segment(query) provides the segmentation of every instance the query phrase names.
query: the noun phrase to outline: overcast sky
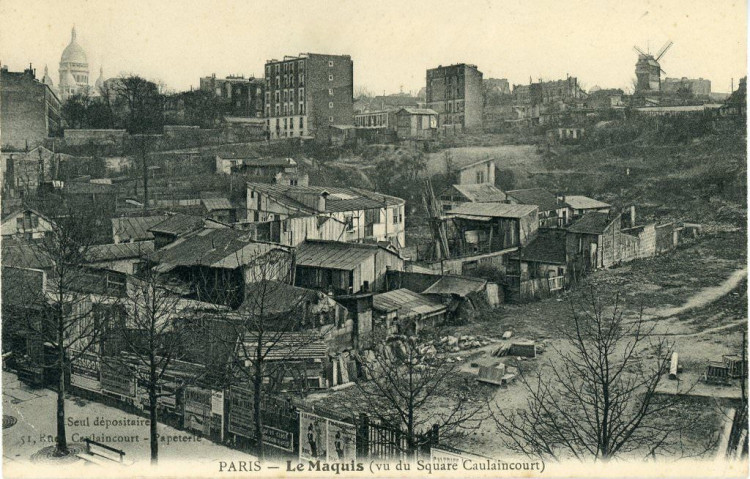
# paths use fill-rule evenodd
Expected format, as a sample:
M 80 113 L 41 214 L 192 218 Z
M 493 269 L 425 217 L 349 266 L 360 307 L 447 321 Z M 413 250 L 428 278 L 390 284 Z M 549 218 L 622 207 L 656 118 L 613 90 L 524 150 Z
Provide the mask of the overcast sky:
M 712 80 L 712 91 L 728 92 L 731 80 L 745 75 L 747 56 L 747 5 L 742 1 L 718 0 L 535 0 L 431 0 L 336 0 L 324 1 L 206 0 L 200 1 L 140 0 L 56 1 L 0 0 L 0 61 L 16 71 L 33 62 L 40 76 L 46 63 L 57 86 L 59 57 L 70 39 L 70 29 L 75 23 L 79 40 L 87 52 L 93 84 L 103 63 L 106 78 L 128 71 L 165 82 L 171 89 L 182 90 L 198 85 L 200 76 L 233 74 L 262 75 L 265 60 L 306 52 L 352 55 L 356 87 L 365 87 L 373 93 L 415 91 L 424 86 L 426 68 L 462 62 L 476 64 L 487 78 L 507 78 L 514 84 L 575 75 L 587 90 L 593 86 L 629 88 L 637 58 L 633 45 L 656 52 L 668 39 L 675 44 L 663 58 L 662 67 L 670 77 L 702 77 Z

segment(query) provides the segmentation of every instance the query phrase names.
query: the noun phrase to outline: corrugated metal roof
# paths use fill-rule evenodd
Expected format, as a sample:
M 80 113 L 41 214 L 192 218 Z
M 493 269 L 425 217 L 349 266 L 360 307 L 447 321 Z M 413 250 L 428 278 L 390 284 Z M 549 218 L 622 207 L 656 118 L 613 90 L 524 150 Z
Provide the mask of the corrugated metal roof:
M 209 198 L 201 199 L 201 202 L 204 206 L 209 212 L 219 210 L 225 210 L 232 209 L 232 206 L 228 198 L 220 197 L 218 198 Z
M 540 230 L 538 236 L 531 241 L 528 245 L 520 250 L 520 258 L 525 261 L 531 261 L 549 264 L 566 264 L 567 260 L 566 251 L 566 234 L 565 230 Z M 517 258 L 519 253 L 511 253 Z
M 513 205 L 501 203 L 480 203 L 466 203 L 458 206 L 447 213 L 449 215 L 457 215 L 478 216 L 511 218 L 520 218 L 529 215 L 538 209 L 536 205 Z
M 124 217 L 111 219 L 113 231 L 113 236 L 118 236 L 120 241 L 125 242 L 131 241 L 154 240 L 153 234 L 147 230 L 169 218 L 167 215 L 157 215 L 159 216 L 135 217 Z
M 262 353 L 267 361 L 291 361 L 305 359 L 325 359 L 328 354 L 328 346 L 317 334 L 308 332 L 286 332 L 284 333 L 266 333 L 266 338 L 262 340 Z M 249 332 L 244 335 L 243 340 L 245 347 L 253 351 L 257 348 L 258 340 L 258 335 L 254 332 Z
M 613 221 L 615 220 L 616 216 L 610 216 L 608 213 L 591 211 L 585 214 L 566 229 L 571 232 L 575 233 L 594 234 L 602 234 Z
M 4 241 L 2 245 L 2 266 L 21 268 L 46 269 L 51 268 L 54 264 L 52 258 L 43 250 L 37 246 L 28 244 L 18 244 L 12 245 Z
M 406 317 L 435 314 L 445 311 L 446 307 L 441 303 L 407 289 L 403 288 L 373 296 L 373 308 L 378 311 L 387 312 L 397 311 L 400 318 Z
M 488 203 L 505 201 L 507 195 L 493 185 L 484 183 L 486 184 L 473 184 L 465 185 L 457 184 L 452 186 L 472 202 L 479 202 Z
M 249 233 L 226 228 L 218 229 L 204 229 L 182 237 L 152 254 L 150 258 L 159 264 L 160 269 L 168 269 L 175 266 L 194 266 L 199 265 L 220 268 L 234 269 L 251 261 L 275 248 L 284 249 L 279 245 L 253 241 Z
M 203 226 L 203 218 L 196 216 L 181 214 L 174 214 L 169 216 L 163 221 L 151 227 L 148 231 L 179 236 L 197 230 Z
M 376 245 L 361 244 L 337 242 L 333 241 L 314 241 L 308 240 L 297 248 L 296 264 L 300 266 L 316 267 L 330 269 L 345 270 L 349 271 L 354 269 L 361 264 L 376 254 L 380 247 Z
M 565 203 L 569 206 L 574 209 L 593 209 L 606 208 L 611 207 L 611 205 L 585 196 L 575 195 L 565 196 Z
M 436 294 L 440 295 L 451 294 L 455 294 L 464 297 L 473 292 L 481 291 L 485 288 L 487 281 L 477 278 L 471 278 L 456 276 L 443 276 L 431 286 L 425 290 L 422 294 Z
M 91 262 L 108 261 L 123 259 L 134 258 L 145 256 L 155 251 L 154 241 L 139 241 L 141 242 L 111 244 L 95 245 L 90 246 L 86 252 L 87 260 Z
M 256 183 L 251 182 L 246 185 L 255 191 L 261 192 L 273 197 L 290 206 L 300 210 L 315 213 L 315 209 L 302 203 L 296 199 L 293 195 L 320 195 L 324 193 L 328 193 L 326 200 L 325 212 L 338 212 L 380 208 L 405 204 L 405 200 L 395 197 L 367 190 L 356 188 L 310 186 L 297 186 Z
M 530 189 L 524 189 L 509 191 L 506 192 L 508 196 L 516 200 L 519 204 L 532 205 L 537 205 L 540 211 L 555 211 L 558 207 L 557 196 L 542 188 L 532 188 Z

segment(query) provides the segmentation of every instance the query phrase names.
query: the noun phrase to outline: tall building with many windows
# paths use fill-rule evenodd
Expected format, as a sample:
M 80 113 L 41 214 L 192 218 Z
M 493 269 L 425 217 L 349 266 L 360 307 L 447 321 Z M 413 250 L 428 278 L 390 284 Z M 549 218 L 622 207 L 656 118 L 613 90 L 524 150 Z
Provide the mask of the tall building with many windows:
M 476 66 L 462 63 L 448 66 L 441 66 L 427 71 L 426 98 L 427 108 L 433 110 L 438 113 L 438 125 L 440 129 L 462 131 L 466 129 L 472 129 L 481 128 L 483 113 L 483 75 Z
M 266 124 L 271 139 L 301 137 L 312 137 L 319 140 L 330 139 L 332 127 L 353 126 L 353 63 L 349 55 L 331 55 L 307 53 L 296 57 L 285 56 L 283 60 L 268 60 L 265 66 L 265 99 L 264 103 Z

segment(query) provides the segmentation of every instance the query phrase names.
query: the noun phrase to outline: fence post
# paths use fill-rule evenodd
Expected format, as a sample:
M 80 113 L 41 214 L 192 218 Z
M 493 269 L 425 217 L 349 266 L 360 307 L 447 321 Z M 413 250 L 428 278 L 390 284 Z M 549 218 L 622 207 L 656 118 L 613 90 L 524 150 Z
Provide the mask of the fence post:
M 356 420 L 356 416 L 354 422 L 356 426 L 357 436 L 358 436 L 356 445 L 357 453 L 357 458 L 369 458 L 369 418 L 366 413 L 360 413 L 359 421 Z

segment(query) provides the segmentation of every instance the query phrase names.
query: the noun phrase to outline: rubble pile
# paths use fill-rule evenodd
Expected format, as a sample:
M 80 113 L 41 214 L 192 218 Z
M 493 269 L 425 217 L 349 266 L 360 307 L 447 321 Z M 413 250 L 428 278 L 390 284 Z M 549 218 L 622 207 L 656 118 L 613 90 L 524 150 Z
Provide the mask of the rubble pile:
M 434 349 L 435 353 L 440 352 L 448 353 L 464 351 L 483 347 L 498 341 L 495 339 L 484 336 L 470 336 L 466 335 L 460 336 L 453 336 L 449 335 L 433 341 L 425 346 L 426 350 L 430 348 Z

